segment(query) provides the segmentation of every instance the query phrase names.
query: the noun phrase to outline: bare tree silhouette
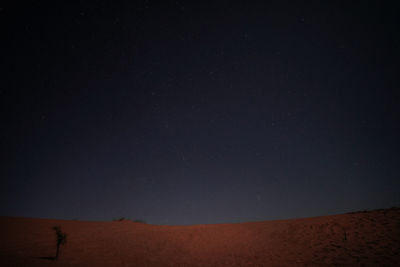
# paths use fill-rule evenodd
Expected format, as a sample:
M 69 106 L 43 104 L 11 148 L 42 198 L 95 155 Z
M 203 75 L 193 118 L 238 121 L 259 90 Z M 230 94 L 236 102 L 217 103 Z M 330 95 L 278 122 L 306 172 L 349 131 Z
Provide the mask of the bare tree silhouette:
M 67 234 L 63 232 L 62 231 L 60 226 L 55 226 L 54 225 L 53 230 L 56 231 L 57 243 L 57 248 L 56 253 L 55 260 L 58 260 L 60 248 L 60 245 L 62 245 L 66 243 L 67 241 Z

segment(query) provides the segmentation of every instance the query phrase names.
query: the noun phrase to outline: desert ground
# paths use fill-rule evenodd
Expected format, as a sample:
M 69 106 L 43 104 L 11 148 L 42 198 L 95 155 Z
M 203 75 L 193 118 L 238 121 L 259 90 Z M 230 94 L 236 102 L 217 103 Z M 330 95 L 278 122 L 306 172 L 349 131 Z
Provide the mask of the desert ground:
M 178 226 L 163 226 L 132 222 L 128 220 L 103 222 L 6 217 L 0 217 L 0 266 L 7 266 L 190 266 L 400 266 L 400 208 L 392 208 L 372 211 L 353 212 L 345 214 L 308 218 L 229 224 Z M 52 227 L 58 224 L 67 235 L 67 243 L 61 246 L 59 260 L 54 260 L 56 249 L 56 236 Z

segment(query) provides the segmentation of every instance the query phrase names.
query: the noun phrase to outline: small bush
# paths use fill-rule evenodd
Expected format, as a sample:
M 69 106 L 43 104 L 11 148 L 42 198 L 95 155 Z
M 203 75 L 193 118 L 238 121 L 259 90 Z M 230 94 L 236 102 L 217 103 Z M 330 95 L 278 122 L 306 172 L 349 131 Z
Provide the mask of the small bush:
M 63 232 L 62 231 L 60 226 L 54 226 L 53 229 L 56 233 L 57 243 L 57 248 L 56 253 L 55 260 L 58 260 L 60 248 L 60 245 L 62 245 L 66 244 L 67 240 L 67 234 Z
M 146 221 L 139 219 L 134 219 L 134 220 L 124 217 L 119 217 L 121 218 L 113 219 L 113 221 L 118 221 L 120 222 L 125 221 L 129 221 L 133 222 L 138 223 L 146 224 Z

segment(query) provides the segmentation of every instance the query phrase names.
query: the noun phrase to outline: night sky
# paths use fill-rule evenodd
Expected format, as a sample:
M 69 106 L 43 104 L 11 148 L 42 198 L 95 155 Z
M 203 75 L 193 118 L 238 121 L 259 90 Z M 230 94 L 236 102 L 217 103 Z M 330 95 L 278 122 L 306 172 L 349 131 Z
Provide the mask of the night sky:
M 71 4 L 33 2 L 26 5 L 0 7 L 1 43 L 1 73 L 0 94 L 1 124 L 0 215 L 85 220 L 110 220 L 121 217 L 144 220 L 148 223 L 178 225 L 254 221 L 327 215 L 352 211 L 400 206 L 400 85 L 399 81 L 400 59 L 399 8 L 389 4 L 396 1 L 306 1 L 275 1 L 148 1 L 99 1 L 93 6 L 79 0 Z

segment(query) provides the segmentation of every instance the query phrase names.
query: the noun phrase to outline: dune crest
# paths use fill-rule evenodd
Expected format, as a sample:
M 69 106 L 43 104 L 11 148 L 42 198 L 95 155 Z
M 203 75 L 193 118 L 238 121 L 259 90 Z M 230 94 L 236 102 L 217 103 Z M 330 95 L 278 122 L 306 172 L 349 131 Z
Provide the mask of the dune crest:
M 0 217 L 0 261 L 3 266 L 73 266 L 330 266 L 337 265 L 360 266 L 396 266 L 400 261 L 400 208 L 392 208 L 379 210 L 309 218 L 230 224 L 179 226 L 166 226 L 152 225 L 128 221 L 96 222 L 4 217 Z M 59 259 L 55 264 L 54 258 L 56 251 L 56 239 L 52 229 L 53 225 L 60 225 L 68 235 L 68 242 L 61 249 Z

